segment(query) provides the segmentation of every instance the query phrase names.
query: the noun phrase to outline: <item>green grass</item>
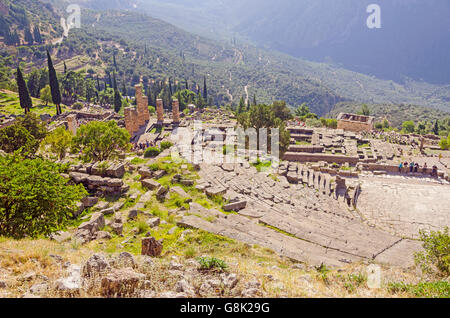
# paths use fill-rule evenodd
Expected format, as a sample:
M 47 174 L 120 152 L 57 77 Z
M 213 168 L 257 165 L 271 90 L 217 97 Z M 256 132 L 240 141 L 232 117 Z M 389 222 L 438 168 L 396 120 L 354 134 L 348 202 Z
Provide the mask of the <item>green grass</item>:
M 252 163 L 252 167 L 253 165 L 257 170 L 259 172 L 264 171 L 271 167 L 272 165 L 273 164 L 269 161 L 266 161 L 262 162 L 258 159 L 255 163 Z
M 426 298 L 450 298 L 450 284 L 445 281 L 440 281 L 436 282 L 422 282 L 416 285 L 406 284 L 402 282 L 396 283 L 391 283 L 388 285 L 388 289 L 392 294 L 405 293 L 413 297 Z
M 20 103 L 19 98 L 17 93 L 6 91 L 0 91 L 0 113 L 7 115 L 24 115 L 24 110 L 20 107 Z M 38 115 L 47 114 L 54 116 L 56 113 L 56 108 L 53 104 L 45 105 L 40 99 L 32 98 L 33 103 L 33 107 L 30 111 Z M 63 111 L 68 110 L 66 106 L 62 105 Z

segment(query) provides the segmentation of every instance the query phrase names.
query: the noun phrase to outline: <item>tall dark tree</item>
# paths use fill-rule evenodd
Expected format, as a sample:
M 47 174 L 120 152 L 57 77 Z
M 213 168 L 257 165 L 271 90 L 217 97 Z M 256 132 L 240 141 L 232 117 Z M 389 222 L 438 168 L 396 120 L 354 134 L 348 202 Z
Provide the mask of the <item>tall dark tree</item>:
M 113 62 L 115 70 L 116 72 L 117 70 L 116 55 L 116 54 L 114 51 L 113 58 Z
M 113 77 L 114 95 L 114 109 L 117 114 L 120 110 L 122 106 L 122 97 L 117 87 L 116 75 L 114 71 L 113 73 Z
M 59 115 L 62 113 L 61 104 L 61 96 L 59 84 L 56 72 L 54 68 L 52 60 L 49 51 L 47 50 L 48 67 L 49 75 L 49 79 L 51 91 L 52 99 L 53 102 L 56 106 L 57 115 Z
M 26 114 L 27 114 L 32 106 L 32 101 L 26 84 L 21 71 L 19 67 L 17 69 L 16 79 L 19 93 L 20 106 L 24 109 L 25 113 Z
M 438 120 L 436 120 L 433 128 L 433 132 L 435 135 L 439 135 L 439 125 Z
M 100 87 L 100 83 L 99 78 L 97 73 L 97 91 L 101 92 L 99 91 L 101 91 Z
M 29 27 L 25 29 L 24 34 L 24 38 L 26 42 L 30 45 L 33 45 L 34 41 L 34 40 L 33 36 Z
M 253 106 L 256 106 L 257 105 L 256 94 L 254 94 L 253 99 Z
M 128 96 L 127 87 L 126 89 L 125 79 L 123 79 L 122 82 L 122 92 L 123 96 Z
M 109 87 L 112 88 L 113 86 L 113 85 L 110 72 L 108 72 L 108 79 Z
M 188 90 L 189 90 L 189 86 L 188 81 L 189 80 L 185 79 L 185 89 Z
M 68 73 L 67 72 L 67 68 L 65 60 L 63 63 L 64 65 L 64 74 Z
M 34 39 L 36 43 L 41 44 L 43 41 L 40 31 L 39 27 L 36 25 L 34 28 L 33 32 L 34 36 Z
M 205 101 L 208 101 L 208 94 L 206 80 L 206 76 L 204 76 L 204 84 L 203 93 L 203 97 Z

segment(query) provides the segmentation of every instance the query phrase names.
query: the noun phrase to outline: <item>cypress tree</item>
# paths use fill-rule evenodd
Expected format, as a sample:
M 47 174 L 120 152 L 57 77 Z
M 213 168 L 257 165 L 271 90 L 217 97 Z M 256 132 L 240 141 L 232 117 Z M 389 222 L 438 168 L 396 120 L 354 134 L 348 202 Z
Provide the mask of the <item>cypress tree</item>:
M 24 37 L 26 42 L 30 45 L 32 45 L 34 43 L 34 39 L 30 29 L 28 28 L 26 28 L 24 32 Z
M 61 95 L 58 81 L 57 77 L 49 51 L 47 49 L 48 67 L 49 75 L 49 79 L 51 90 L 52 100 L 55 105 L 56 105 L 57 115 L 59 115 L 62 113 L 61 104 Z
M 114 71 L 113 74 L 113 89 L 116 90 L 117 90 L 117 86 L 116 75 Z
M 117 87 L 116 75 L 114 71 L 113 74 L 113 79 L 114 97 L 114 109 L 117 114 L 120 110 L 122 105 L 122 98 L 120 93 Z
M 111 77 L 110 72 L 108 72 L 108 76 L 109 86 L 110 87 L 112 88 L 113 86 Z
M 26 84 L 21 71 L 19 67 L 17 69 L 16 79 L 19 93 L 20 106 L 25 110 L 25 114 L 27 114 L 32 106 L 32 101 Z
M 256 94 L 254 94 L 253 101 L 253 106 L 256 106 L 257 104 L 256 98 Z
M 203 96 L 206 102 L 208 99 L 207 85 L 206 82 L 206 76 L 204 76 L 204 85 L 203 92 Z
M 116 58 L 115 52 L 113 55 L 113 63 L 116 71 L 117 71 L 117 67 Z
M 98 74 L 97 75 L 97 91 L 98 91 L 102 90 L 100 88 L 100 84 Z
M 68 73 L 67 72 L 67 67 L 65 61 L 63 62 L 64 66 L 64 74 Z
M 169 78 L 169 92 L 170 96 L 173 96 L 173 91 L 172 87 L 171 78 Z
M 39 27 L 37 26 L 35 26 L 33 31 L 35 43 L 36 41 L 39 45 L 40 44 L 43 42 Z
M 435 135 L 439 135 L 439 127 L 438 120 L 436 120 L 434 125 L 433 132 Z
M 123 79 L 122 82 L 122 92 L 123 96 L 127 96 L 128 95 L 125 82 L 125 79 Z
M 189 80 L 185 79 L 185 89 L 188 90 L 189 90 L 189 86 L 188 81 Z

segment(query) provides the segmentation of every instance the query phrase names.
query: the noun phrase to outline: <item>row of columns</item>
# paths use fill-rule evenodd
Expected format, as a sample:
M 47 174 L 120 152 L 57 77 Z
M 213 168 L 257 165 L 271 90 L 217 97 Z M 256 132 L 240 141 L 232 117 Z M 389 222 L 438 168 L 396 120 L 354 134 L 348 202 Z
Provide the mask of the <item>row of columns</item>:
M 162 125 L 164 121 L 164 117 L 163 100 L 161 99 L 157 99 L 156 104 L 157 123 L 158 125 Z M 180 123 L 179 100 L 175 99 L 172 102 L 172 113 L 173 123 L 176 124 Z

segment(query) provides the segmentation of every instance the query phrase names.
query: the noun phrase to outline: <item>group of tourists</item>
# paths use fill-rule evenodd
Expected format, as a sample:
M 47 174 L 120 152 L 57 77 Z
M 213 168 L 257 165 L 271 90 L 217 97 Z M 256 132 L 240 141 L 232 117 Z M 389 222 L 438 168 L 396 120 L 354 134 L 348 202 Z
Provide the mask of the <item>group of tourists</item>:
M 409 172 L 411 173 L 415 173 L 419 172 L 420 167 L 419 163 L 416 162 L 416 163 L 412 161 L 413 162 L 407 163 L 409 162 L 401 162 L 399 165 L 399 171 L 401 174 L 404 170 L 404 168 L 409 168 Z M 432 169 L 431 176 L 437 177 L 438 175 L 438 169 L 436 165 L 433 165 Z M 428 168 L 428 167 L 426 162 L 422 168 L 422 172 L 426 172 Z
M 145 150 L 149 148 L 150 147 L 154 147 L 155 145 L 155 144 L 152 140 L 150 143 L 147 139 L 147 141 L 143 143 L 139 143 L 137 142 L 133 143 L 133 150 Z

